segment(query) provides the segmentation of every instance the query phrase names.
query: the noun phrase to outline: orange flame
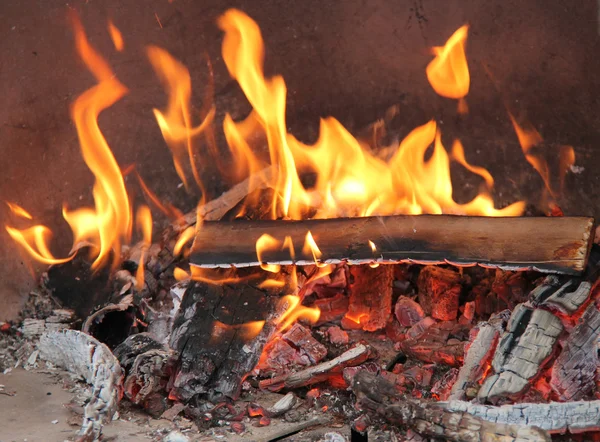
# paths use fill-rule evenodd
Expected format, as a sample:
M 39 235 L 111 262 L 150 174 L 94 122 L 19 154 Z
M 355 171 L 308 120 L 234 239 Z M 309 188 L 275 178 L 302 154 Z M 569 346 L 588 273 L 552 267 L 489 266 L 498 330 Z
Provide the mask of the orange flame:
M 260 267 L 264 270 L 275 273 L 279 272 L 280 269 L 280 265 L 274 264 L 267 264 L 263 258 L 264 251 L 268 251 L 276 250 L 280 247 L 280 242 L 272 236 L 268 234 L 263 234 L 256 242 L 256 252 Z
M 264 133 L 269 149 L 271 163 L 275 168 L 274 177 L 270 184 L 275 191 L 271 216 L 298 219 L 307 218 L 309 208 L 316 209 L 316 218 L 399 214 L 444 213 L 495 216 L 518 216 L 524 211 L 524 203 L 518 203 L 497 211 L 487 188 L 468 204 L 458 204 L 453 200 L 449 167 L 450 159 L 441 142 L 441 136 L 434 121 L 415 129 L 402 141 L 393 157 L 387 163 L 369 152 L 333 117 L 321 120 L 320 135 L 315 145 L 309 146 L 303 144 L 287 132 L 285 119 L 286 87 L 282 77 L 265 78 L 263 71 L 264 48 L 261 33 L 256 23 L 239 10 L 229 10 L 219 20 L 219 25 L 225 32 L 223 44 L 223 58 L 232 77 L 236 79 L 254 108 L 246 120 L 236 123 L 227 115 L 223 128 L 238 170 L 245 174 L 260 170 L 264 165 L 252 150 L 252 138 L 260 129 Z M 443 48 L 436 49 L 438 55 L 428 69 L 435 84 L 451 85 L 455 90 L 450 96 L 460 98 L 468 94 L 469 76 L 464 51 L 464 41 L 468 31 L 466 25 L 458 31 Z M 299 174 L 306 171 L 316 173 L 316 182 L 309 190 L 300 183 Z M 454 159 L 487 179 L 484 169 L 468 164 L 463 156 Z M 426 161 L 426 154 L 431 144 L 434 144 L 434 155 Z
M 174 247 L 173 252 L 173 256 L 178 256 L 181 252 L 183 248 L 190 240 L 194 238 L 196 231 L 196 226 L 190 226 L 183 231 L 177 241 Z
M 142 206 L 137 209 L 136 220 L 138 230 L 142 232 L 143 238 L 143 246 L 140 257 L 136 274 L 136 288 L 140 290 L 144 287 L 145 271 L 145 255 L 152 242 L 152 216 L 150 210 L 147 206 Z
M 23 208 L 15 203 L 7 202 L 6 203 L 13 214 L 19 217 L 24 218 L 31 220 L 33 219 L 32 215 Z
M 312 308 L 301 305 L 301 300 L 299 296 L 293 295 L 286 295 L 280 299 L 280 306 L 285 308 L 285 312 L 273 321 L 278 327 L 278 331 L 284 331 L 299 319 L 303 319 L 315 324 L 320 316 L 320 310 L 317 308 Z
M 435 47 L 431 49 L 436 57 L 429 63 L 426 69 L 426 73 L 428 80 L 435 92 L 444 97 L 456 99 L 460 99 L 459 108 L 459 113 L 466 113 L 467 109 L 466 104 L 462 99 L 468 94 L 470 85 L 470 76 L 467 63 L 465 51 L 465 45 L 468 33 L 468 25 L 463 25 L 449 38 L 443 47 Z
M 528 122 L 519 124 L 511 112 L 508 113 L 526 159 L 530 164 L 539 174 L 543 180 L 547 190 L 554 199 L 562 192 L 564 184 L 564 178 L 567 171 L 575 162 L 575 154 L 572 146 L 561 146 L 559 154 L 559 190 L 553 189 L 551 178 L 550 169 L 545 159 L 539 154 L 533 152 L 533 148 L 541 143 L 543 139 L 539 132 Z
M 236 324 L 230 325 L 217 320 L 215 320 L 213 324 L 213 328 L 211 336 L 211 340 L 218 342 L 221 338 L 221 336 L 229 331 L 235 331 L 237 336 L 239 336 L 244 341 L 248 341 L 254 339 L 262 330 L 265 324 L 264 320 L 253 321 L 242 324 Z
M 207 115 L 199 126 L 192 127 L 190 112 L 191 80 L 189 73 L 186 67 L 172 57 L 169 53 L 162 49 L 151 45 L 147 50 L 147 54 L 158 76 L 164 84 L 169 96 L 168 106 L 165 111 L 154 110 L 155 117 L 165 140 L 172 152 L 175 168 L 186 189 L 190 189 L 184 166 L 188 157 L 190 162 L 193 175 L 199 188 L 204 190 L 198 173 L 192 140 L 196 136 L 202 133 L 211 122 L 214 116 L 214 107 Z
M 120 31 L 114 24 L 111 19 L 108 22 L 108 30 L 116 50 L 120 52 L 123 51 L 124 47 L 124 41 L 122 35 Z
M 319 260 L 322 255 L 322 253 L 319 248 L 310 231 L 308 231 L 305 238 L 305 242 L 302 251 L 304 255 L 308 255 L 312 254 L 314 260 L 316 265 L 320 267 L 326 266 L 326 264 L 319 261 Z

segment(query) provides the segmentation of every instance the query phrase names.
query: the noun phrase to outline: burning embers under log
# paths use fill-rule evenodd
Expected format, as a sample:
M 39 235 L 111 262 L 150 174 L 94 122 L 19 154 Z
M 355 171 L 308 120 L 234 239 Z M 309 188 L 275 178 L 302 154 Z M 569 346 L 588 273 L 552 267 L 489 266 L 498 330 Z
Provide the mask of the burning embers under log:
M 196 213 L 186 214 L 159 199 L 134 167 L 120 169 L 99 127 L 97 116 L 128 92 L 100 54 L 91 46 L 79 21 L 73 18 L 78 53 L 98 83 L 79 97 L 71 106 L 84 160 L 96 178 L 93 194 L 96 207 L 62 211 L 73 232 L 73 249 L 65 259 L 51 253 L 48 230 L 17 204 L 9 204 L 15 219 L 6 231 L 34 259 L 50 266 L 19 325 L 2 324 L 2 338 L 11 346 L 26 343 L 13 357 L 35 364 L 37 355 L 80 376 L 91 385 L 92 398 L 86 406 L 79 436 L 83 441 L 99 438 L 103 424 L 110 421 L 122 396 L 152 416 L 173 420 L 191 419 L 198 429 L 216 436 L 275 441 L 303 432 L 299 440 L 346 440 L 349 432 L 415 441 L 425 440 L 522 441 L 547 440 L 554 433 L 592 433 L 600 429 L 598 359 L 600 324 L 596 255 L 587 263 L 593 237 L 593 219 L 562 216 L 554 201 L 575 158 L 571 146 L 561 147 L 557 175 L 535 148 L 543 139 L 533 128 L 509 115 L 525 157 L 545 182 L 545 218 L 483 218 L 523 214 L 524 201 L 496 209 L 492 198 L 493 178 L 484 168 L 467 163 L 461 142 L 455 139 L 448 155 L 435 120 L 414 129 L 398 145 L 382 146 L 383 121 L 372 125 L 369 140 L 356 139 L 333 117 L 323 120 L 316 145 L 306 146 L 288 132 L 285 119 L 286 89 L 282 77 L 264 78 L 262 40 L 258 26 L 242 12 L 230 10 L 219 19 L 224 35 L 223 60 L 254 108 L 244 121 L 234 122 L 228 113 L 222 124 L 229 152 L 225 156 L 216 144 L 214 108 L 209 100 L 199 112 L 192 112 L 190 76 L 186 68 L 164 50 L 149 46 L 147 55 L 170 97 L 166 109 L 154 113 L 185 189 L 203 192 Z M 433 49 L 434 58 L 425 71 L 436 93 L 458 101 L 459 118 L 465 118 L 470 80 L 465 50 L 468 27 L 463 26 L 441 47 Z M 471 202 L 454 201 L 449 169 L 452 160 L 481 178 L 481 191 Z M 206 202 L 198 159 L 215 165 L 237 184 L 220 197 Z M 135 176 L 149 204 L 173 222 L 153 243 L 151 209 L 129 198 L 125 176 Z M 123 36 L 111 24 L 116 49 L 123 50 Z M 270 161 L 255 153 L 268 147 Z M 325 437 L 323 428 L 344 428 Z M 141 239 L 132 244 L 133 230 Z

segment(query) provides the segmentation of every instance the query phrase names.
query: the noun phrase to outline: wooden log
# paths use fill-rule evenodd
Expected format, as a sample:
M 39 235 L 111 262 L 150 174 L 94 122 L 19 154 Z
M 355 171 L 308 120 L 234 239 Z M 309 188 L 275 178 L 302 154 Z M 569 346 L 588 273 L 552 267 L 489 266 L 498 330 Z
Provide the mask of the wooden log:
M 55 365 L 67 370 L 72 374 L 80 377 L 92 386 L 92 395 L 84 410 L 84 418 L 79 434 L 79 441 L 88 441 L 97 440 L 101 434 L 102 426 L 111 421 L 117 409 L 118 403 L 122 394 L 123 372 L 119 363 L 107 346 L 85 333 L 73 330 L 66 330 L 62 331 L 46 333 L 40 338 L 39 349 L 42 357 Z
M 527 421 L 519 425 L 518 420 L 509 423 L 488 421 L 483 418 L 461 410 L 452 410 L 438 405 L 443 403 L 399 397 L 395 392 L 394 386 L 381 377 L 363 371 L 356 374 L 353 382 L 352 389 L 357 396 L 358 403 L 361 407 L 376 413 L 393 425 L 411 428 L 418 433 L 424 436 L 449 441 L 460 442 L 533 442 L 550 441 L 550 436 L 542 429 L 532 426 Z
M 207 394 L 210 400 L 220 401 L 227 397 L 235 400 L 239 397 L 242 381 L 258 362 L 264 346 L 275 330 L 275 325 L 267 319 L 275 312 L 279 297 L 286 289 L 278 288 L 274 289 L 260 288 L 260 284 L 268 277 L 267 272 L 250 273 L 246 271 L 228 275 L 230 282 L 218 285 L 213 283 L 196 281 L 191 283 L 185 293 L 175 319 L 169 344 L 171 348 L 180 354 L 172 381 L 173 386 L 170 395 L 185 403 L 198 394 Z M 283 273 L 276 276 L 283 278 Z
M 538 427 L 551 434 L 563 434 L 568 432 L 574 434 L 592 431 L 597 431 L 600 427 L 600 400 L 586 401 L 539 403 L 520 403 L 497 406 L 483 405 L 472 402 L 451 400 L 447 402 L 437 402 L 439 406 L 451 411 L 465 412 L 490 422 L 507 424 L 508 423 L 516 424 L 521 423 L 532 426 Z
M 202 267 L 259 266 L 255 245 L 259 237 L 266 233 L 282 241 L 290 235 L 296 251 L 295 261 L 291 258 L 288 248 L 264 251 L 263 262 L 302 265 L 315 263 L 312 254 L 301 252 L 309 230 L 322 253 L 320 260 L 327 263 L 338 263 L 344 261 L 354 264 L 374 262 L 393 263 L 397 262 L 466 265 L 478 265 L 509 270 L 535 269 L 540 272 L 578 274 L 584 270 L 593 236 L 593 219 L 582 217 L 515 218 L 471 217 L 444 215 L 397 216 L 329 219 L 295 221 L 239 221 L 214 223 L 206 221 L 196 234 L 189 263 Z M 376 246 L 375 252 L 371 246 L 371 242 Z
M 594 378 L 598 365 L 597 341 L 600 336 L 600 312 L 593 302 L 586 310 L 564 344 L 562 351 L 555 361 L 552 370 L 550 384 L 561 401 L 571 401 L 581 399 L 591 391 L 594 386 Z
M 479 401 L 494 401 L 505 398 L 515 398 L 527 389 L 531 384 L 531 380 L 537 376 L 551 357 L 559 336 L 563 330 L 561 320 L 548 311 L 539 309 L 533 309 L 521 303 L 513 312 L 506 331 L 503 335 L 496 349 L 492 362 L 493 374 L 487 377 L 478 394 Z

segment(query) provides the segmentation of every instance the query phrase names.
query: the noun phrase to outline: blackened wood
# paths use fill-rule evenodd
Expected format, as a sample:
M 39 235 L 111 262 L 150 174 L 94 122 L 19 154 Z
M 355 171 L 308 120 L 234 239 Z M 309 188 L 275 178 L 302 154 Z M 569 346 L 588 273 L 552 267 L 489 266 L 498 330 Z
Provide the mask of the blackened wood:
M 550 436 L 544 430 L 532 426 L 526 421 L 520 425 L 516 424 L 518 420 L 509 423 L 487 421 L 484 417 L 476 416 L 463 411 L 452 411 L 440 406 L 437 402 L 404 398 L 397 394 L 393 385 L 381 377 L 367 372 L 363 371 L 356 374 L 353 382 L 352 389 L 356 395 L 360 406 L 377 414 L 393 425 L 411 428 L 421 435 L 443 440 L 457 442 L 533 442 L 550 441 Z
M 560 278 L 555 275 L 549 275 L 544 279 L 543 283 L 530 292 L 529 296 L 533 305 L 541 305 L 560 312 L 567 315 L 571 315 L 581 307 L 590 296 L 592 284 L 586 280 L 581 282 L 573 278 L 569 278 L 565 283 L 564 278 Z
M 562 351 L 555 361 L 552 370 L 550 384 L 559 397 L 561 401 L 572 401 L 581 399 L 591 391 L 594 386 L 594 379 L 598 365 L 597 341 L 600 335 L 600 312 L 593 302 L 586 310 L 564 344 Z
M 203 267 L 257 266 L 256 240 L 265 233 L 283 241 L 286 236 L 291 236 L 296 253 L 296 264 L 313 264 L 312 254 L 302 252 L 306 235 L 309 230 L 322 252 L 321 261 L 331 263 L 345 261 L 355 264 L 377 261 L 387 263 L 408 262 L 437 264 L 476 265 L 513 270 L 530 269 L 546 272 L 577 274 L 584 270 L 592 238 L 593 219 L 584 217 L 514 218 L 470 217 L 442 215 L 397 216 L 294 221 L 262 221 L 206 222 L 198 231 L 192 248 L 191 263 Z M 288 249 L 264 251 L 263 261 L 270 263 L 292 263 Z M 373 242 L 377 248 L 374 253 L 369 242 Z
M 124 385 L 124 390 L 125 394 L 130 401 L 140 406 L 153 417 L 157 418 L 161 416 L 168 406 L 167 398 L 168 394 L 166 389 L 169 379 L 169 352 L 158 349 L 153 349 L 140 354 L 136 357 L 132 367 L 125 380 Z
M 192 282 L 186 291 L 174 322 L 169 346 L 179 353 L 179 358 L 173 378 L 171 395 L 185 402 L 197 394 L 208 394 L 209 399 L 219 400 L 223 395 L 236 400 L 240 393 L 242 380 L 254 367 L 258 361 L 264 345 L 274 331 L 274 326 L 268 321 L 257 336 L 248 337 L 248 328 L 244 325 L 256 321 L 266 321 L 274 311 L 281 292 L 258 288 L 267 273 L 262 271 L 257 274 L 228 274 L 242 279 L 238 282 L 221 285 L 203 282 Z

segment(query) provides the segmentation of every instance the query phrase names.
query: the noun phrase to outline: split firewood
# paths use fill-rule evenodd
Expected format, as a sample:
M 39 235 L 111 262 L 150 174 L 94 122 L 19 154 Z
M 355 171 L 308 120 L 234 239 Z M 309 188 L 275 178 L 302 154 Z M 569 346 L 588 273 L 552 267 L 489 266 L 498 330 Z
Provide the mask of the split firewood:
M 576 217 L 511 218 L 476 217 L 441 215 L 396 216 L 305 220 L 299 221 L 267 220 L 223 222 L 205 222 L 198 231 L 192 249 L 190 263 L 202 267 L 259 266 L 255 245 L 260 236 L 268 234 L 282 241 L 289 235 L 296 251 L 294 260 L 287 249 L 274 248 L 263 252 L 261 258 L 265 263 L 306 265 L 314 263 L 314 257 L 308 250 L 302 251 L 309 230 L 321 251 L 320 261 L 328 263 L 347 262 L 351 264 L 361 264 L 375 261 L 383 263 L 417 263 L 470 265 L 477 264 L 509 270 L 532 270 L 578 274 L 584 270 L 588 255 L 593 222 L 591 218 Z
M 550 437 L 546 431 L 525 422 L 521 426 L 514 423 L 492 422 L 488 421 L 481 417 L 459 410 L 454 411 L 441 406 L 442 402 L 437 402 L 404 398 L 400 397 L 395 391 L 394 386 L 381 377 L 364 371 L 356 374 L 351 388 L 357 397 L 358 406 L 375 413 L 393 425 L 411 428 L 422 436 L 456 442 L 531 442 L 550 441 Z
M 550 275 L 544 279 L 543 283 L 530 292 L 530 299 L 533 305 L 540 305 L 549 307 L 559 311 L 564 314 L 570 315 L 577 311 L 585 302 L 589 298 L 591 291 L 591 282 L 585 281 L 578 284 L 575 279 L 569 279 L 563 283 L 560 278 L 554 275 Z
M 249 194 L 257 190 L 266 189 L 269 185 L 273 172 L 274 167 L 268 167 L 237 184 L 217 198 L 214 199 L 201 206 L 197 209 L 184 215 L 183 219 L 174 223 L 172 227 L 175 232 L 179 233 L 187 228 L 196 224 L 198 218 L 204 221 L 215 221 L 219 220 L 230 210 L 245 198 Z
M 561 401 L 571 401 L 581 399 L 589 393 L 594 386 L 594 379 L 599 362 L 597 348 L 598 339 L 600 335 L 600 312 L 593 302 L 586 310 L 564 344 L 562 351 L 555 361 L 552 370 L 550 384 L 559 397 Z
M 450 336 L 456 327 L 456 323 L 449 321 L 437 323 L 428 316 L 410 329 L 408 335 L 415 328 L 428 321 L 432 323 L 422 332 L 397 343 L 395 348 L 403 353 L 407 356 L 429 363 L 443 364 L 458 367 L 462 364 L 464 357 L 465 342 Z
M 574 434 L 590 431 L 597 431 L 600 426 L 600 400 L 592 401 L 557 402 L 543 403 L 518 403 L 499 406 L 483 405 L 472 402 L 458 401 L 438 402 L 439 406 L 447 410 L 468 413 L 490 422 L 501 424 L 511 423 L 528 425 L 538 427 L 551 434 L 563 434 L 568 432 Z
M 465 397 L 467 388 L 477 384 L 485 374 L 490 363 L 500 336 L 500 332 L 494 327 L 487 323 L 481 323 L 476 330 L 477 334 L 469 346 L 463 364 L 460 369 L 457 379 L 452 388 L 449 399 L 460 400 Z
M 107 346 L 85 333 L 73 330 L 63 330 L 65 331 L 47 333 L 42 336 L 39 343 L 40 356 L 55 365 L 67 370 L 72 374 L 77 375 L 92 386 L 92 395 L 84 410 L 84 417 L 82 426 L 79 432 L 79 441 L 91 441 L 99 438 L 104 424 L 110 422 L 117 409 L 119 400 L 122 395 L 123 371 L 118 361 L 113 355 Z
M 342 320 L 342 327 L 349 329 L 362 329 L 366 331 L 375 331 L 385 327 L 391 314 L 392 300 L 393 266 L 387 265 L 381 265 L 375 268 L 368 266 L 350 266 L 351 281 L 348 288 L 349 296 L 349 304 L 348 311 Z
M 417 282 L 419 303 L 426 314 L 443 321 L 448 321 L 455 320 L 458 314 L 459 300 L 462 288 L 461 283 L 461 277 L 456 271 L 434 266 L 426 266 L 421 271 Z
M 506 330 L 497 347 L 492 362 L 493 374 L 487 377 L 478 393 L 478 398 L 482 401 L 490 400 L 494 401 L 504 398 L 515 398 L 531 385 L 530 381 L 535 378 L 552 355 L 558 337 L 563 330 L 561 320 L 548 311 L 540 309 L 533 309 L 521 303 L 514 310 Z
M 259 385 L 261 389 L 273 391 L 278 391 L 285 388 L 296 388 L 313 384 L 325 381 L 334 373 L 341 373 L 344 368 L 359 365 L 371 358 L 375 356 L 375 350 L 369 346 L 364 344 L 358 344 L 334 359 L 294 373 L 285 374 L 261 381 Z
M 260 288 L 261 284 L 267 276 L 267 272 L 234 272 L 229 271 L 220 276 L 227 282 L 219 284 L 197 281 L 190 283 L 185 293 L 174 322 L 169 345 L 180 355 L 173 379 L 173 388 L 170 395 L 186 403 L 196 394 L 208 394 L 211 400 L 222 400 L 224 396 L 235 400 L 240 396 L 242 380 L 256 366 L 265 344 L 275 331 L 275 326 L 269 319 L 275 313 L 280 295 L 286 292 L 287 288 Z M 282 272 L 273 277 L 287 278 Z

